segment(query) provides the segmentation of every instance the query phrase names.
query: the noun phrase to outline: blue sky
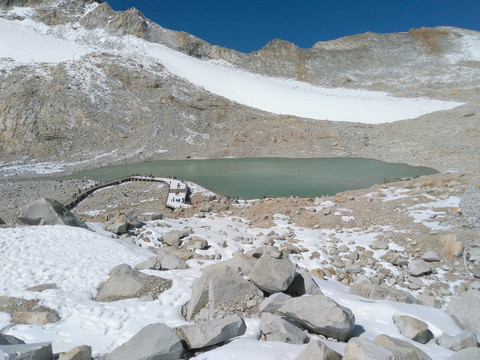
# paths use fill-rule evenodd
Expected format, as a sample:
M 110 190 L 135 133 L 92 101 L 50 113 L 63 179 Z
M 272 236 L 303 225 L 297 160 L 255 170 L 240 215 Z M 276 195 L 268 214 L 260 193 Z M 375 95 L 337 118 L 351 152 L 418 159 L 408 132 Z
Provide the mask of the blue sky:
M 164 27 L 169 29 L 186 31 L 214 44 L 247 52 L 259 49 L 273 39 L 278 38 L 292 42 L 303 48 L 311 47 L 315 42 L 335 39 L 341 37 L 370 31 L 382 33 L 405 32 L 412 28 L 442 26 L 455 26 L 480 31 L 480 0 L 316 0 L 300 0 L 296 1 L 274 0 L 106 0 L 116 10 L 125 10 L 134 6 L 146 16 Z

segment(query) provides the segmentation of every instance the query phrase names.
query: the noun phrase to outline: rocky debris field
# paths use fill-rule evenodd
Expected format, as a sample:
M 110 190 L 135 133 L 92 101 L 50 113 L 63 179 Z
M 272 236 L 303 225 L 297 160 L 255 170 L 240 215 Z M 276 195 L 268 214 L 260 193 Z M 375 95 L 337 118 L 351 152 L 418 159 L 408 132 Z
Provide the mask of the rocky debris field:
M 480 192 L 478 169 L 452 174 L 438 174 L 320 198 L 282 198 L 242 201 L 233 201 L 221 198 L 211 201 L 208 195 L 197 192 L 192 195 L 192 206 L 173 210 L 165 207 L 166 187 L 155 183 L 132 182 L 100 190 L 79 204 L 69 216 L 75 215 L 97 232 L 152 254 L 130 265 L 118 263 L 101 282 L 91 301 L 115 303 L 137 298 L 144 302 L 168 304 L 169 294 L 181 291 L 183 301 L 173 303 L 183 320 L 149 325 L 124 338 L 124 343 L 100 349 L 86 346 L 81 350 L 100 359 L 130 359 L 167 354 L 173 359 L 195 357 L 216 359 L 216 354 L 234 338 L 248 336 L 268 342 L 298 344 L 289 359 L 392 359 L 473 359 L 478 357 L 480 281 L 480 229 L 478 225 L 480 206 L 475 200 Z M 50 308 L 48 299 L 40 306 L 39 301 L 4 296 L 0 303 L 12 316 L 13 323 L 18 325 L 19 313 L 29 323 L 38 324 L 52 318 L 54 324 L 62 324 L 62 313 Z M 89 186 L 87 179 L 48 184 L 49 196 L 62 195 L 81 185 Z M 373 331 L 366 314 L 376 312 L 385 323 L 383 330 Z M 4 231 L 23 228 L 13 225 L 14 211 L 0 214 L 8 222 Z M 26 351 L 53 351 L 35 343 L 22 345 Z M 465 331 L 441 330 L 445 323 L 456 323 Z M 384 318 L 385 304 L 400 304 L 392 314 Z M 41 290 L 58 291 L 57 284 L 39 285 Z M 4 205 L 11 201 L 16 183 L 8 183 L 12 190 Z M 331 284 L 343 288 L 344 296 L 338 296 Z M 365 313 L 361 302 L 353 302 L 359 296 L 370 309 Z M 424 306 L 410 311 L 408 306 Z

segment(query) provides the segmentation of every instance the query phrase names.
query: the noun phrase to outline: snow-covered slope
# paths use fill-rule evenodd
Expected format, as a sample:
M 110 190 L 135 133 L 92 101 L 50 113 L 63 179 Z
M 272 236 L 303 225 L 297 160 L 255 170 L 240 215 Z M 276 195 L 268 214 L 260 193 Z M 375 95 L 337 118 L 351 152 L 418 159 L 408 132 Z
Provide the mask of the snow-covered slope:
M 0 18 L 0 33 L 3 39 L 0 45 L 0 69 L 11 69 L 15 64 L 56 63 L 78 59 L 87 54 L 112 54 L 130 59 L 147 67 L 160 63 L 171 73 L 187 80 L 197 86 L 241 104 L 276 114 L 283 114 L 321 120 L 346 121 L 376 124 L 414 118 L 431 112 L 450 109 L 462 104 L 423 98 L 401 98 L 390 96 L 386 93 L 339 88 L 335 89 L 321 88 L 297 81 L 263 76 L 240 70 L 224 62 L 199 60 L 159 44 L 151 43 L 133 36 L 113 36 L 102 30 L 87 30 L 78 24 L 50 27 L 28 19 L 11 21 Z M 14 63 L 7 61 L 1 59 L 13 59 Z M 23 8 L 22 13 L 28 13 Z

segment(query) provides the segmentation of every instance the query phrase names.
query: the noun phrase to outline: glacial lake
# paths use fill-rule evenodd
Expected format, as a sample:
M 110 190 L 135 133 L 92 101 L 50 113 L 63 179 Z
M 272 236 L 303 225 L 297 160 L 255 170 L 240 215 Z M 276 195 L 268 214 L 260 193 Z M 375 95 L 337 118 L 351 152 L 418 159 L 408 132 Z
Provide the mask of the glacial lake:
M 392 164 L 370 159 L 354 158 L 315 158 L 303 159 L 281 158 L 231 158 L 227 159 L 189 160 L 170 160 L 146 162 L 126 165 L 107 167 L 79 173 L 72 177 L 85 177 L 105 182 L 136 174 L 147 174 L 160 177 L 174 177 L 195 182 L 219 194 L 251 199 L 264 196 L 271 197 L 291 196 L 310 197 L 335 194 L 342 191 L 367 188 L 377 184 L 383 184 L 385 178 L 413 177 L 436 173 L 434 169 L 422 167 L 414 167 L 403 164 Z

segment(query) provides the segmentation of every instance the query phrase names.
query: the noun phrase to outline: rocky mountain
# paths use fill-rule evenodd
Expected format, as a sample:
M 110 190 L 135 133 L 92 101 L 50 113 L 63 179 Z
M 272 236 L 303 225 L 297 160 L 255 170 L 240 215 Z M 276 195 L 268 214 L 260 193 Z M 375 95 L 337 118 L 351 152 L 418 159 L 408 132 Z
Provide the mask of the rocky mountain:
M 282 40 L 274 40 L 258 51 L 246 54 L 212 45 L 190 34 L 165 29 L 149 20 L 136 9 L 116 13 L 108 4 L 93 1 L 47 0 L 1 0 L 0 5 L 0 30 L 7 32 L 13 29 L 34 30 L 58 45 L 49 55 L 29 44 L 20 59 L 0 55 L 0 156 L 5 165 L 15 161 L 52 161 L 70 164 L 65 170 L 70 171 L 116 163 L 163 159 L 267 156 L 310 157 L 367 157 L 389 161 L 426 165 L 442 170 L 467 169 L 480 164 L 479 103 L 478 80 L 480 76 L 480 33 L 450 27 L 413 29 L 407 33 L 385 34 L 367 33 L 315 44 L 311 49 L 302 49 Z M 426 98 L 459 102 L 463 105 L 394 122 L 377 124 L 310 119 L 293 115 L 280 115 L 251 107 L 211 91 L 171 71 L 162 60 L 154 61 L 147 54 L 150 44 L 160 44 L 191 57 L 261 76 L 289 79 L 327 89 L 340 88 L 377 91 L 416 100 Z

